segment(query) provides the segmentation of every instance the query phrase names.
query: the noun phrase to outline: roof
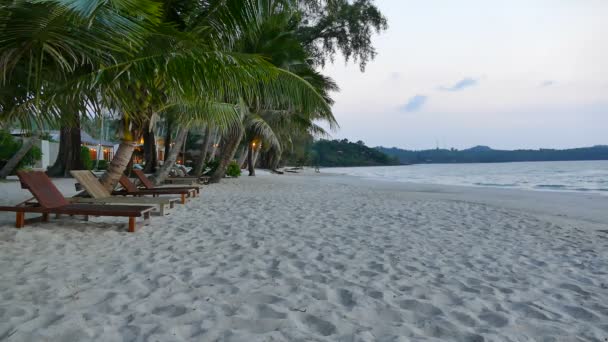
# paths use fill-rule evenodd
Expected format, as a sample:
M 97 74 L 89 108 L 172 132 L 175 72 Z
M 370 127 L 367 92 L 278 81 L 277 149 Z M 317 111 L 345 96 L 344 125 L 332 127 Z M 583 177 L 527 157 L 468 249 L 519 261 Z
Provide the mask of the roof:
M 81 129 L 80 131 L 81 135 L 81 143 L 89 145 L 99 145 L 112 147 L 119 143 L 115 142 L 102 139 L 97 139 L 93 138 L 90 134 Z M 59 141 L 60 137 L 60 130 L 50 130 L 46 131 L 54 140 Z M 22 135 L 26 132 L 19 129 L 11 129 L 11 135 Z
M 114 142 L 101 139 L 101 140 L 93 138 L 89 134 L 82 130 L 81 131 L 81 142 L 84 143 L 91 145 L 96 145 L 100 144 L 104 146 L 113 146 L 119 143 L 115 142 Z

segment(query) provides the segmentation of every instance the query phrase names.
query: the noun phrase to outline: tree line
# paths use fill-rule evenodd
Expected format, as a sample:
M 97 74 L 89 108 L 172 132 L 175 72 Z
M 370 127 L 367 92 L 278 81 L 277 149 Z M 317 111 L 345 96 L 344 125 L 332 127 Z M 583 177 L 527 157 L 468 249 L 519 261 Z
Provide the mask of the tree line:
M 328 167 L 378 166 L 395 165 L 400 165 L 398 160 L 376 149 L 366 146 L 363 141 L 351 142 L 346 139 L 338 140 L 330 140 L 322 139 L 315 141 L 311 135 L 300 141 L 299 148 L 288 153 L 285 160 L 287 164 L 293 166 L 310 165 Z
M 598 146 L 582 148 L 566 149 L 561 150 L 557 149 L 519 150 L 495 150 L 485 146 L 478 146 L 473 148 L 464 150 L 448 149 L 433 149 L 417 151 L 400 149 L 395 147 L 391 148 L 379 147 L 375 149 L 398 159 L 401 164 L 438 163 L 486 163 L 509 162 L 546 161 L 570 161 L 593 160 L 608 160 L 608 146 Z

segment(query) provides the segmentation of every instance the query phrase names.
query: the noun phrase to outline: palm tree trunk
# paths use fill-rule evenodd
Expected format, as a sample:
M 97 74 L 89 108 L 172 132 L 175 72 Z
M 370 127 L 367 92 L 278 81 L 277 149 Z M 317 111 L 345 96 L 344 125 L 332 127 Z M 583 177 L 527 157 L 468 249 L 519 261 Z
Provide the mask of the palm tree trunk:
M 227 166 L 233 159 L 236 151 L 244 135 L 244 131 L 240 125 L 238 127 L 234 127 L 228 135 L 223 138 L 221 143 L 222 147 L 220 153 L 220 162 L 218 167 L 211 177 L 210 183 L 218 183 L 225 175 Z
M 249 149 L 248 146 L 241 146 L 240 150 L 240 154 L 237 153 L 237 155 L 239 155 L 238 161 L 239 167 L 243 168 L 243 166 L 247 158 Z
M 212 160 L 216 158 L 218 147 L 221 141 L 221 136 L 217 130 L 216 129 L 213 141 L 213 148 L 210 154 L 209 159 Z
M 255 169 L 254 153 L 258 153 L 252 148 L 248 148 L 247 151 L 247 160 L 248 166 L 249 176 L 255 176 Z
M 18 151 L 12 156 L 0 171 L 0 179 L 5 179 L 17 166 L 25 156 L 38 141 L 39 135 L 36 133 L 28 139 L 22 142 L 22 144 Z
M 123 139 L 120 144 L 112 160 L 109 165 L 107 171 L 103 175 L 100 180 L 103 186 L 109 191 L 113 190 L 126 169 L 131 160 L 135 146 L 136 145 L 134 141 L 129 139 Z
M 172 137 L 173 124 L 173 120 L 170 118 L 168 118 L 166 124 L 166 128 L 164 144 L 164 160 L 166 160 L 168 155 L 170 151 L 172 141 L 171 137 Z
M 258 148 L 255 152 L 253 156 L 252 166 L 255 168 L 256 164 L 257 166 L 258 159 L 260 155 L 260 148 Z
M 198 159 L 197 159 L 194 171 L 194 176 L 199 177 L 202 175 L 204 166 L 205 165 L 210 143 L 212 141 L 211 137 L 212 133 L 210 125 L 207 125 L 203 142 L 202 142 Z
M 179 127 L 177 136 L 175 140 L 175 145 L 172 146 L 162 167 L 158 169 L 155 175 L 150 179 L 157 185 L 162 184 L 169 174 L 176 161 L 182 146 L 185 142 L 188 131 L 188 129 L 184 127 Z
M 153 130 L 145 129 L 143 133 L 144 143 L 144 155 L 145 165 L 143 171 L 146 173 L 152 173 L 156 171 L 157 158 L 156 143 L 155 135 Z
M 81 133 L 79 124 L 72 127 L 62 127 L 60 131 L 60 138 L 58 154 L 54 164 L 47 170 L 47 174 L 52 177 L 69 177 L 70 175 L 69 171 L 74 170 L 80 170 L 84 169 L 81 156 Z

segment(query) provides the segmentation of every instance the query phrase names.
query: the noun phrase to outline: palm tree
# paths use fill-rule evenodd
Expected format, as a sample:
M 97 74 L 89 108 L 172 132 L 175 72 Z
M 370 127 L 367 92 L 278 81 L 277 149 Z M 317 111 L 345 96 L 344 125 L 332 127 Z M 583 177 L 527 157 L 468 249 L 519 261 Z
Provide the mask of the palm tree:
M 283 5 L 279 6 L 277 1 L 266 1 L 265 16 L 258 30 L 245 36 L 239 45 L 243 52 L 260 54 L 264 56 L 275 65 L 299 76 L 311 84 L 327 103 L 332 102 L 328 91 L 337 90 L 335 83 L 330 79 L 323 76 L 316 72 L 310 64 L 306 50 L 296 35 L 294 29 L 295 18 L 297 12 Z M 270 110 L 250 110 L 244 117 L 244 147 L 247 152 L 248 167 L 250 176 L 255 175 L 254 160 L 254 153 L 259 153 L 262 142 L 266 149 L 280 156 L 283 143 L 288 143 L 290 135 L 285 133 L 295 130 L 311 129 L 311 133 L 326 133 L 312 122 L 316 120 L 326 121 L 333 126 L 336 122 L 331 112 L 307 112 L 287 107 L 277 107 Z
M 235 115 L 237 105 L 241 100 L 255 110 L 278 108 L 307 112 L 329 113 L 329 107 L 314 87 L 297 75 L 277 67 L 259 55 L 230 52 L 245 34 L 256 32 L 260 26 L 261 13 L 265 11 L 265 0 L 231 1 L 211 1 L 188 6 L 191 11 L 171 11 L 173 4 L 164 4 L 167 15 L 163 17 L 159 4 L 148 0 L 75 1 L 16 1 L 0 9 L 0 69 L 4 77 L 0 121 L 17 121 L 28 127 L 42 126 L 31 124 L 54 122 L 65 118 L 65 103 L 90 103 L 121 114 L 123 125 L 123 139 L 102 181 L 106 187 L 113 188 L 132 157 L 135 142 L 146 129 L 153 115 L 163 115 L 186 105 L 189 109 L 179 114 L 185 127 L 197 121 L 212 123 L 225 132 L 231 132 L 240 115 Z M 208 111 L 216 103 L 232 106 L 233 110 Z

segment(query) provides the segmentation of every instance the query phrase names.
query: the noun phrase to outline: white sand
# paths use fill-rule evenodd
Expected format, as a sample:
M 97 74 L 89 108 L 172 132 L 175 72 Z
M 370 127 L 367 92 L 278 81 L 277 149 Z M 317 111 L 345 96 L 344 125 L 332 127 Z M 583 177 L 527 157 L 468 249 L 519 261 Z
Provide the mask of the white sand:
M 152 217 L 152 224 L 132 234 L 126 232 L 126 219 L 95 218 L 89 223 L 67 219 L 15 229 L 13 214 L 0 213 L 0 341 L 374 341 L 446 340 L 453 341 L 605 341 L 608 329 L 608 197 L 372 182 L 348 177 L 321 175 L 245 176 L 203 189 L 201 198 L 179 207 L 168 217 Z M 0 184 L 1 204 L 16 203 L 28 195 L 14 182 Z M 64 191 L 74 192 L 71 180 L 57 181 Z

